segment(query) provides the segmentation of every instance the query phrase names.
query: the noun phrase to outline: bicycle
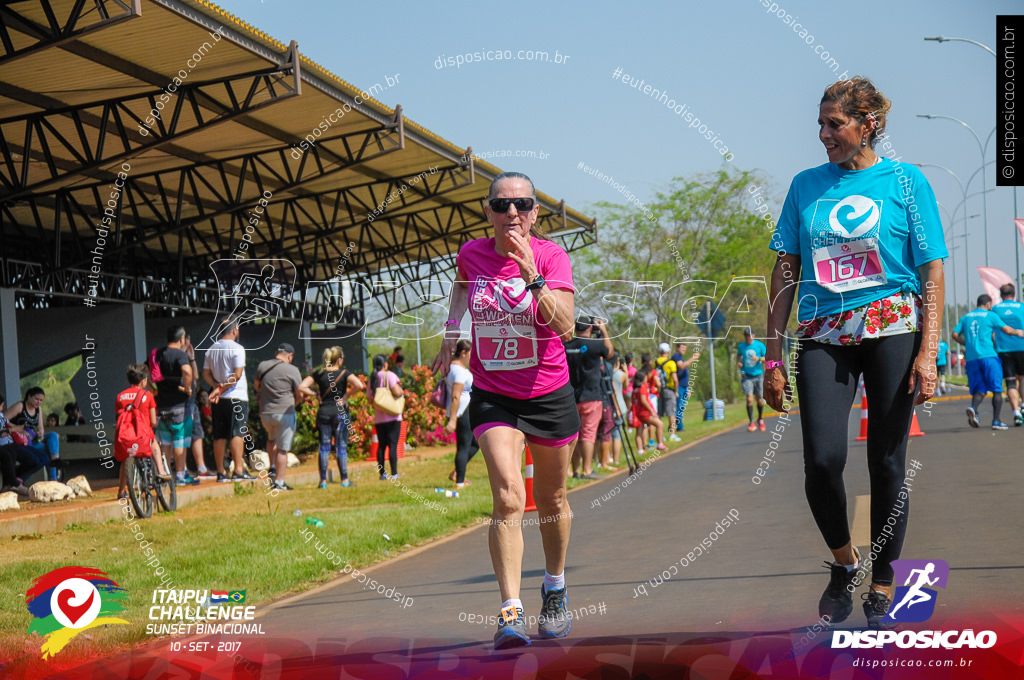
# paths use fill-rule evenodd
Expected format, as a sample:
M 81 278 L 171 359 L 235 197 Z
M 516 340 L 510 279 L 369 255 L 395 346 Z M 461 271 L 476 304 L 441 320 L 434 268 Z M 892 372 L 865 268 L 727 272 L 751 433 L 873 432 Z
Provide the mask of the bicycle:
M 153 499 L 154 494 L 164 511 L 171 512 L 176 511 L 177 503 L 176 487 L 173 478 L 166 480 L 162 480 L 157 477 L 155 466 L 151 457 L 140 457 L 130 456 L 126 461 L 126 475 L 129 497 L 138 517 L 147 518 L 151 516 L 154 504 Z M 162 450 L 160 454 L 163 460 L 164 469 L 171 470 Z

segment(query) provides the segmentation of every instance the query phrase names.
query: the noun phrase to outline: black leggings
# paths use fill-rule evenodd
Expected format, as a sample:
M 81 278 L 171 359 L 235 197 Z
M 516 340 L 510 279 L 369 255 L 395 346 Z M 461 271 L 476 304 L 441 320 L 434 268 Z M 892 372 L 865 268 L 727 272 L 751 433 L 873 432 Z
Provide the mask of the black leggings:
M 401 421 L 392 421 L 375 424 L 375 426 L 378 437 L 377 468 L 380 475 L 385 475 L 385 449 L 389 451 L 389 459 L 391 475 L 397 474 L 397 450 L 401 427 Z
M 467 465 L 480 448 L 474 436 L 469 416 L 468 408 L 463 415 L 457 418 L 456 425 L 456 443 L 457 447 L 455 461 L 456 479 L 457 483 L 464 483 Z
M 906 333 L 866 341 L 856 346 L 827 345 L 811 341 L 801 341 L 797 366 L 797 382 L 804 447 L 805 493 L 814 518 L 829 548 L 835 550 L 851 542 L 843 477 L 847 456 L 848 420 L 859 378 L 863 374 L 869 407 L 867 449 L 871 501 L 870 522 L 873 545 L 880 545 L 872 566 L 872 580 L 880 585 L 891 585 L 893 578 L 892 561 L 899 558 L 906 529 L 909 503 L 898 498 L 905 476 L 905 459 L 914 395 L 907 392 L 912 363 L 921 342 L 921 333 Z M 884 533 L 883 528 L 892 515 L 897 523 Z

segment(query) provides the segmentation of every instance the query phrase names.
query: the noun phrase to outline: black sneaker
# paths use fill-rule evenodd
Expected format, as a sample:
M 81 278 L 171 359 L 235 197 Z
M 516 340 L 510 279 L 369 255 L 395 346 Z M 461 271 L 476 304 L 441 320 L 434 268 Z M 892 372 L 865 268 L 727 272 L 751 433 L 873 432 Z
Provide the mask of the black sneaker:
M 863 608 L 867 621 L 869 627 L 877 628 L 886 627 L 889 625 L 895 625 L 894 621 L 883 622 L 892 603 L 888 596 L 883 591 L 873 590 L 869 590 L 869 592 L 862 594 Z
M 819 601 L 819 616 L 829 615 L 831 624 L 843 622 L 851 614 L 853 607 L 852 589 L 848 587 L 853 583 L 858 569 L 849 570 L 846 566 L 825 561 L 824 566 L 831 570 L 830 581 Z M 854 556 L 859 564 L 860 554 L 856 547 L 853 547 Z
M 507 649 L 530 645 L 531 641 L 527 633 L 523 610 L 519 608 L 514 608 L 514 617 L 506 622 L 505 616 L 507 612 L 510 616 L 513 612 L 511 605 L 507 610 L 499 614 L 497 631 L 494 636 L 494 643 L 495 649 Z
M 232 482 L 250 481 L 254 481 L 256 478 L 244 471 L 240 474 L 234 474 L 230 477 Z
M 274 484 L 277 489 L 284 491 L 290 491 L 295 490 L 283 481 L 278 481 Z
M 571 627 L 571 619 L 567 611 L 567 593 L 565 588 L 545 592 L 542 585 L 542 598 L 543 602 L 540 615 L 538 617 L 538 633 L 541 637 L 550 638 L 562 638 L 569 634 Z
M 217 473 L 216 480 L 218 483 L 229 482 L 231 481 L 230 477 L 225 474 Z

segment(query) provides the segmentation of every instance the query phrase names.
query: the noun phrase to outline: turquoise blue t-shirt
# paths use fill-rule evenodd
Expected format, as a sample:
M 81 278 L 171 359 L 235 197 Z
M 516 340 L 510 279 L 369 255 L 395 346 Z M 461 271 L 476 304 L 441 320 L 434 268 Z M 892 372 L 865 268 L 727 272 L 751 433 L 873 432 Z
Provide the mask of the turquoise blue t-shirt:
M 1004 300 L 992 306 L 992 310 L 1000 319 L 1002 323 L 1016 329 L 1024 329 L 1024 303 L 1012 300 Z M 996 336 L 995 345 L 998 353 L 1024 351 L 1024 338 L 1014 336 L 999 332 Z
M 944 341 L 939 341 L 938 346 L 936 360 L 936 366 L 938 367 L 947 365 L 949 348 L 948 344 Z
M 745 375 L 752 376 L 761 375 L 764 370 L 761 358 L 766 357 L 766 346 L 760 341 L 755 339 L 749 344 L 742 342 L 738 344 L 737 352 L 743 364 L 742 371 Z
M 993 339 L 993 333 L 1004 335 L 1001 330 L 1003 324 L 998 315 L 991 311 L 982 308 L 978 308 L 962 317 L 953 331 L 964 336 L 965 342 L 966 361 L 971 361 L 986 358 L 996 358 L 997 354 Z
M 934 193 L 923 174 L 915 166 L 882 159 L 870 168 L 853 171 L 829 163 L 801 172 L 792 182 L 770 245 L 771 249 L 800 256 L 798 320 L 802 321 L 858 308 L 901 291 L 922 293 L 917 267 L 948 255 Z M 834 288 L 846 288 L 838 292 L 826 288 L 817 281 L 827 276 Z M 877 239 L 877 253 L 862 252 L 871 239 Z M 863 277 L 875 284 L 857 288 L 854 284 Z M 820 260 L 816 265 L 813 257 L 817 248 Z M 826 248 L 834 251 L 825 256 Z

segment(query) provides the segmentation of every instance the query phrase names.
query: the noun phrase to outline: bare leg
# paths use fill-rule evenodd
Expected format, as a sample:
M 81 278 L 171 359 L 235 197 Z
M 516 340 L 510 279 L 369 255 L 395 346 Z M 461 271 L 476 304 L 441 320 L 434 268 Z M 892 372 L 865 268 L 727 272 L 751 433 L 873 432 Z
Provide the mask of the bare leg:
M 492 522 L 488 534 L 488 545 L 493 567 L 498 583 L 502 602 L 512 599 L 519 599 L 521 583 L 523 548 L 522 520 L 526 501 L 525 490 L 521 469 L 525 438 L 521 432 L 511 427 L 500 426 L 490 428 L 479 437 L 478 441 L 487 467 L 493 502 Z
M 226 444 L 226 439 L 215 439 L 213 443 L 215 461 L 218 473 L 222 475 L 227 475 L 224 464 L 224 460 Z
M 566 494 L 565 483 L 569 460 L 570 445 L 555 448 L 531 444 L 535 472 L 534 483 L 534 499 L 537 505 L 539 524 L 545 556 L 545 566 L 547 573 L 554 575 L 563 574 L 572 521 L 571 511 Z

